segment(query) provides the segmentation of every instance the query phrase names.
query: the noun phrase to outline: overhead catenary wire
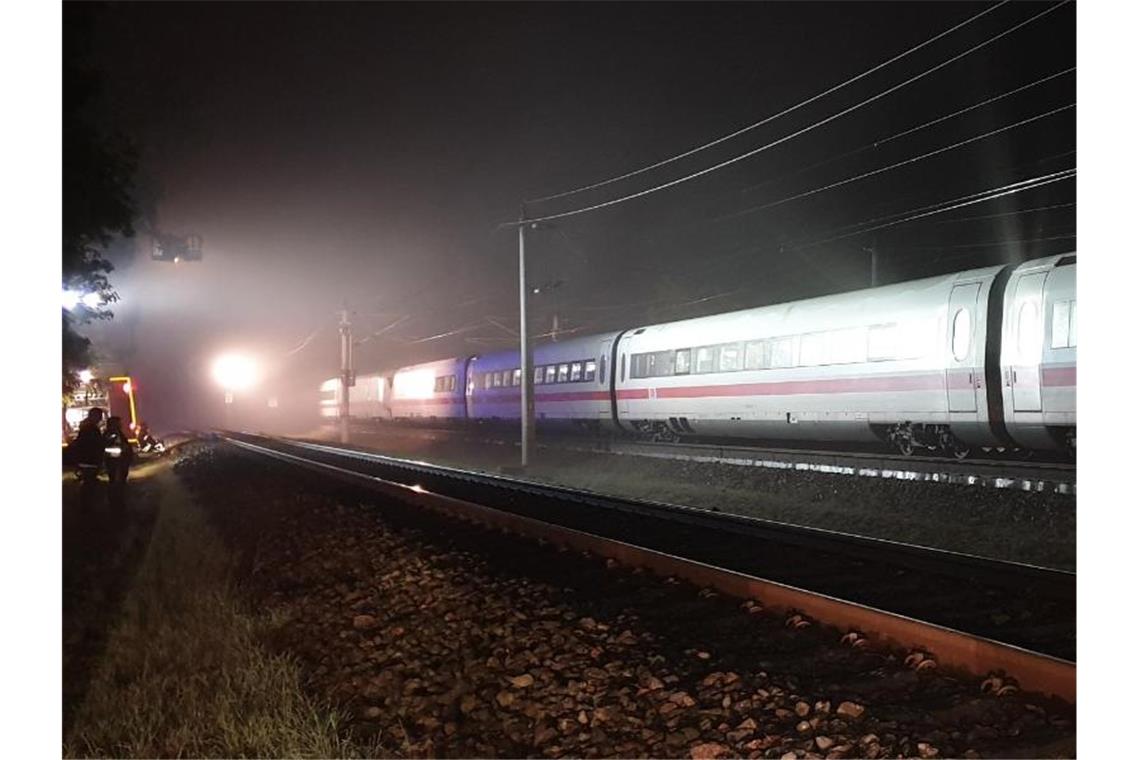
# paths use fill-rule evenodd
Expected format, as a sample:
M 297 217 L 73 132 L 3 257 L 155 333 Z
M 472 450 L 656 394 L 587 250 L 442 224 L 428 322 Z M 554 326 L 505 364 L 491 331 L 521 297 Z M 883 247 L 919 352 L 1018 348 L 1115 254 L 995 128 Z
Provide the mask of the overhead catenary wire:
M 876 149 L 896 140 L 944 122 L 948 120 L 1014 95 L 1076 71 L 1075 66 L 1053 73 L 971 105 L 903 130 L 824 160 L 758 184 L 743 188 L 739 193 L 747 193 L 785 178 L 810 171 L 826 165 L 871 149 Z
M 594 183 L 555 194 L 526 201 L 527 204 L 536 204 L 599 188 L 664 166 L 725 142 L 798 110 L 862 79 L 930 45 L 1005 5 L 1010 0 L 1004 0 L 996 4 L 899 54 L 806 99 L 754 123 L 692 149 L 638 169 Z
M 614 199 L 567 211 L 500 223 L 500 227 L 516 227 L 522 224 L 530 224 L 573 216 L 609 207 L 654 193 L 706 175 L 749 158 L 827 124 L 843 116 L 870 104 L 939 70 L 995 42 L 1073 1 L 1062 0 L 1054 5 L 968 49 L 926 70 L 834 114 L 768 143 L 690 174 L 632 193 Z
M 985 202 L 1016 193 L 1075 178 L 1077 172 L 1074 168 L 995 188 L 989 191 L 946 202 L 950 204 L 943 207 L 922 211 L 899 219 L 798 245 L 787 246 L 782 249 L 786 252 L 800 250 L 906 223 L 937 214 L 976 204 Z
M 1040 120 L 1077 107 L 1074 103 L 1050 110 L 1016 122 L 954 143 L 928 152 L 812 189 L 777 200 L 744 209 L 730 214 L 717 217 L 716 221 L 736 218 L 781 205 L 877 175 L 945 153 L 949 151 Z

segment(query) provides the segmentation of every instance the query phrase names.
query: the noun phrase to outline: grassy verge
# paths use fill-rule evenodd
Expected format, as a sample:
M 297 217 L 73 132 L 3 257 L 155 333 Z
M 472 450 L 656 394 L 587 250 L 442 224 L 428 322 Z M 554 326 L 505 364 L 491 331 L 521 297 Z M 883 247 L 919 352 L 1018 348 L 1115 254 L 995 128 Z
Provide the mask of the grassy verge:
M 108 637 L 106 648 L 64 744 L 64 756 L 327 757 L 353 755 L 360 751 L 339 735 L 340 715 L 303 693 L 297 664 L 288 657 L 271 653 L 259 643 L 272 628 L 274 621 L 246 610 L 234 586 L 231 558 L 168 466 L 153 472 L 161 497 L 152 538 L 124 600 L 121 618 Z

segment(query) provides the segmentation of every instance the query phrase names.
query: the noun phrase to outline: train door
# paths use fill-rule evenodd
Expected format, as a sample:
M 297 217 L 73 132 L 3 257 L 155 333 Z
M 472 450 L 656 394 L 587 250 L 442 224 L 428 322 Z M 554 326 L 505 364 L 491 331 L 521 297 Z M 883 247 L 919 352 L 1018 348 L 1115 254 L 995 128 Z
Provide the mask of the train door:
M 1046 273 L 1022 275 L 1017 282 L 1012 316 L 1015 347 L 1015 360 L 1010 364 L 1008 380 L 1012 390 L 1013 408 L 1014 412 L 1036 412 L 1041 410 L 1041 368 L 1043 327 L 1042 306 L 1042 294 Z
M 595 390 L 606 391 L 606 399 L 612 399 L 610 374 L 613 370 L 610 366 L 613 353 L 613 344 L 617 337 L 611 337 L 600 340 L 596 355 Z M 613 421 L 613 410 L 609 402 L 603 404 L 604 408 L 598 415 L 600 419 Z
M 954 287 L 950 295 L 947 330 L 947 339 L 950 356 L 945 369 L 949 412 L 977 412 L 976 389 L 981 379 L 982 368 L 977 360 L 981 347 L 976 337 L 979 330 L 980 315 L 978 307 L 978 298 L 981 286 L 979 282 Z

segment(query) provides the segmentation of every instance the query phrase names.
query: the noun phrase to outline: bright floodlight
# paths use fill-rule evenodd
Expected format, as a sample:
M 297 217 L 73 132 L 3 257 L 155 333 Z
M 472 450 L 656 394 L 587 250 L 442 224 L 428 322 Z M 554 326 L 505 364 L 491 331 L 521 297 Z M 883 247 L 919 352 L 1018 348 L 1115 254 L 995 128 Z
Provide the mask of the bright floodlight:
M 93 371 L 89 369 L 83 369 L 78 374 L 79 378 L 82 383 L 90 383 L 93 378 Z
M 62 293 L 62 305 L 65 310 L 72 311 L 81 304 L 87 308 L 93 310 L 98 309 L 103 303 L 103 299 L 100 293 L 96 292 L 85 293 L 75 290 L 64 290 Z
M 213 365 L 213 377 L 219 385 L 228 391 L 242 390 L 251 387 L 257 381 L 257 372 L 255 363 L 250 357 L 234 354 L 227 354 L 216 359 Z

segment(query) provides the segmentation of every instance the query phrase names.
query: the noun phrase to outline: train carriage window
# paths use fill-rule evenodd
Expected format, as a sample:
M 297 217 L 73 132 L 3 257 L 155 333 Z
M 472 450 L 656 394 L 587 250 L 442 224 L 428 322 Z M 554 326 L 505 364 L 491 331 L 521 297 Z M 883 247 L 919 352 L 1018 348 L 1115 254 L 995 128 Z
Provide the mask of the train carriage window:
M 570 366 L 570 376 L 569 378 L 570 382 L 579 382 L 582 378 L 582 362 L 572 362 Z
M 598 377 L 599 382 L 604 384 L 606 380 L 606 356 L 604 353 L 600 358 L 599 370 Z
M 649 355 L 650 361 L 650 369 L 649 376 L 658 377 L 671 376 L 674 372 L 675 351 L 671 350 L 666 350 L 653 353 Z
M 676 350 L 674 362 L 674 374 L 680 375 L 687 374 L 691 371 L 691 349 L 686 348 Z
M 766 365 L 765 357 L 766 341 L 750 341 L 745 346 L 744 365 L 744 369 L 749 370 L 756 370 L 763 369 Z
M 967 358 L 971 344 L 972 328 L 969 309 L 959 308 L 953 317 L 951 342 L 952 352 L 955 360 L 961 362 Z
M 625 380 L 626 356 L 627 355 L 623 353 L 621 357 L 621 361 L 620 378 L 623 383 Z
M 567 382 L 569 374 L 569 364 L 558 364 L 557 382 L 562 383 Z
M 718 363 L 718 347 L 714 346 L 706 346 L 697 349 L 695 373 L 710 373 L 716 371 Z
M 830 364 L 841 364 L 862 363 L 867 361 L 867 351 L 866 328 L 858 327 L 828 331 L 825 338 L 826 348 L 826 361 Z
M 536 366 L 534 370 L 534 384 L 543 384 L 544 372 L 544 367 L 540 366 Z
M 824 334 L 819 333 L 801 335 L 800 346 L 800 359 L 798 363 L 799 366 L 817 366 L 825 363 L 825 345 Z
M 874 325 L 869 328 L 867 336 L 867 357 L 869 361 L 881 361 L 894 359 L 896 355 L 897 330 L 895 324 L 887 324 L 885 325 Z
M 741 343 L 730 343 L 720 346 L 719 357 L 719 370 L 723 372 L 741 370 L 743 361 L 743 353 Z
M 584 382 L 593 382 L 596 377 L 597 364 L 596 360 L 591 359 L 585 361 L 584 368 L 584 374 L 582 378 Z
M 1039 361 L 1041 329 L 1037 305 L 1034 301 L 1024 301 L 1018 310 L 1017 335 L 1017 342 L 1019 355 L 1022 360 L 1028 362 L 1034 362 Z
M 771 368 L 788 368 L 793 366 L 794 360 L 794 347 L 793 338 L 789 336 L 773 340 L 771 346 Z
M 1069 342 L 1068 343 L 1069 347 L 1077 347 L 1077 304 L 1076 299 L 1070 302 Z
M 493 386 L 497 388 L 503 386 L 503 372 L 498 371 L 493 374 Z
M 557 367 L 554 365 L 549 365 L 545 367 L 545 384 L 551 384 L 556 381 Z
M 1051 348 L 1055 349 L 1068 347 L 1070 343 L 1070 309 L 1072 301 L 1063 301 L 1053 304 L 1053 312 L 1051 342 Z
M 512 386 L 521 386 L 521 378 L 522 372 L 521 368 L 517 368 L 512 371 Z
M 484 381 L 483 385 L 485 389 L 490 389 L 493 385 L 493 373 L 484 373 L 483 377 Z

